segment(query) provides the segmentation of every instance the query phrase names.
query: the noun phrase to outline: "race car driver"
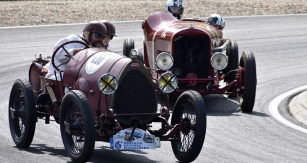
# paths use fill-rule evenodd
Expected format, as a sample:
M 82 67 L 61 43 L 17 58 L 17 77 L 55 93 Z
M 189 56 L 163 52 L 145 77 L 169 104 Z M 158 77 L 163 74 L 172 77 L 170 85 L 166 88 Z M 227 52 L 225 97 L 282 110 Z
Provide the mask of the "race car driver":
M 168 0 L 166 3 L 166 7 L 165 11 L 168 13 L 169 13 L 175 17 L 179 20 L 181 19 L 184 11 L 184 4 L 182 0 Z
M 61 45 L 67 42 L 72 41 L 79 41 L 83 42 L 92 47 L 105 47 L 103 43 L 103 41 L 107 36 L 107 30 L 106 26 L 102 23 L 97 21 L 92 21 L 87 24 L 84 29 L 82 34 L 80 35 L 70 35 L 65 38 L 62 39 L 57 42 L 53 50 L 54 51 Z M 66 67 L 66 66 L 70 59 L 67 55 L 74 55 L 85 48 L 85 46 L 81 44 L 77 43 L 73 43 L 65 45 L 65 51 L 62 47 L 55 55 L 54 61 L 55 65 L 57 65 L 60 70 L 64 71 Z M 47 78 L 60 80 L 62 76 L 59 74 L 63 74 L 62 75 L 64 74 L 57 71 L 56 71 L 52 64 L 49 63 L 49 67 L 48 71 L 46 75 Z M 44 67 L 46 68 L 48 65 Z M 45 70 L 43 69 L 43 71 L 47 71 Z M 54 75 L 56 72 L 56 76 Z M 69 54 L 66 53 L 68 52 Z

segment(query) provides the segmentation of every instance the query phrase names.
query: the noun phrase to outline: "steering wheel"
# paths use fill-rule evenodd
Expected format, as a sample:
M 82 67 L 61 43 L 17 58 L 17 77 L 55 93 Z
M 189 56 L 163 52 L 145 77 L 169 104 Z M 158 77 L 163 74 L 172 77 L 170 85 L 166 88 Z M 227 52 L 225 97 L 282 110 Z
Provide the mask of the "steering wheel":
M 64 43 L 57 48 L 53 53 L 52 57 L 51 62 L 53 66 L 57 71 L 61 71 L 58 67 L 62 65 L 64 64 L 62 64 L 57 66 L 56 64 L 55 66 L 54 59 L 56 54 L 60 48 L 63 48 L 64 50 L 67 54 L 66 56 L 69 57 L 69 61 L 71 59 L 73 55 L 71 54 L 69 54 L 69 53 L 65 48 L 64 46 L 68 44 L 74 43 L 78 43 L 83 45 L 87 48 L 91 47 L 89 46 L 85 43 L 81 41 L 75 40 L 76 41 L 71 41 Z M 68 60 L 67 64 L 69 62 Z

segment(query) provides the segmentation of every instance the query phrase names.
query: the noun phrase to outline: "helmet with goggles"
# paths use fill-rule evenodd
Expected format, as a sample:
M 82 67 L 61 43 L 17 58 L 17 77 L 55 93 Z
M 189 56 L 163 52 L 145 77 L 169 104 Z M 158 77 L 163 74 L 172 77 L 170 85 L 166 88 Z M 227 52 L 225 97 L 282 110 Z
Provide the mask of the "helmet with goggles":
M 220 15 L 216 14 L 213 14 L 208 18 L 207 23 L 208 23 L 213 26 L 214 26 L 220 30 L 224 30 L 223 29 L 225 26 L 225 21 Z
M 182 0 L 168 0 L 166 4 L 166 12 L 171 14 L 175 17 L 180 20 L 183 14 L 184 10 L 184 2 L 183 4 Z
M 85 27 L 83 31 L 84 39 L 89 43 L 91 43 L 91 38 L 94 33 L 95 38 L 102 37 L 106 37 L 107 35 L 107 30 L 106 26 L 102 23 L 98 21 L 92 21 L 88 23 Z
M 115 35 L 116 37 L 115 30 L 115 26 L 110 22 L 106 20 L 102 20 L 104 21 L 100 21 L 106 26 L 107 30 L 107 35 L 111 40 Z

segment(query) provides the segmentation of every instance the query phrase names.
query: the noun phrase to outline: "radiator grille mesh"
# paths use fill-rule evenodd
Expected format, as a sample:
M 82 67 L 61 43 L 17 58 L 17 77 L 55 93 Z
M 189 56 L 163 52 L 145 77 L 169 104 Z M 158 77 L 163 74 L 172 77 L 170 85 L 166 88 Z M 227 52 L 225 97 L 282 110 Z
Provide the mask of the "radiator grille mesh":
M 124 75 L 124 79 L 119 84 L 118 90 L 115 92 L 114 97 L 115 102 L 113 110 L 114 108 L 115 113 L 119 114 L 132 113 L 156 113 L 157 109 L 155 91 L 152 86 L 150 82 L 142 72 L 137 70 L 133 70 Z M 145 124 L 152 120 L 153 116 L 124 116 L 116 118 L 123 124 L 130 125 L 133 120 L 138 120 L 140 124 Z

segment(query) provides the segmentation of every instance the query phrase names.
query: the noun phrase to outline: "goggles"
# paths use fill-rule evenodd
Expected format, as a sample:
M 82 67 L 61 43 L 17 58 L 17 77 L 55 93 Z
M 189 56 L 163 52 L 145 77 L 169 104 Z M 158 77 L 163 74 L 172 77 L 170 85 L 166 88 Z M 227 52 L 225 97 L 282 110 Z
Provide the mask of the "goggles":
M 107 36 L 96 33 L 93 33 L 95 38 L 100 38 L 105 39 L 106 37 Z
M 170 7 L 170 9 L 171 13 L 175 14 L 180 15 L 183 13 L 183 8 L 179 7 Z
M 105 37 L 107 37 L 111 40 L 112 40 L 114 36 L 110 34 Z

